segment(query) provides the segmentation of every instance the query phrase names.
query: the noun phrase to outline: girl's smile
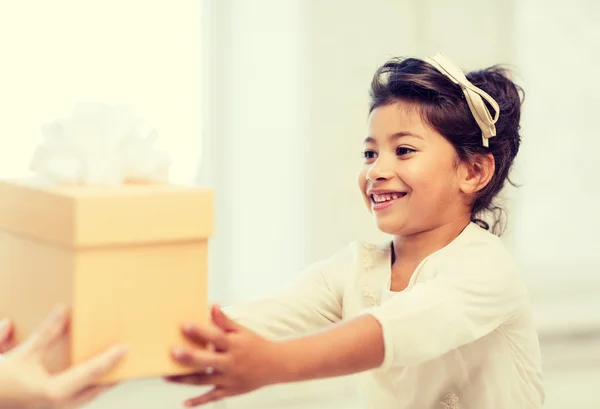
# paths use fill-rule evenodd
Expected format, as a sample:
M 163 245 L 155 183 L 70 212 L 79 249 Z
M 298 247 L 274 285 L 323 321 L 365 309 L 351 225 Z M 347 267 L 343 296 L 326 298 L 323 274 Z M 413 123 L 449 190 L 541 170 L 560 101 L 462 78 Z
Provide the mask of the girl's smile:
M 368 193 L 371 198 L 372 202 L 372 210 L 377 211 L 385 209 L 391 206 L 406 197 L 409 193 L 405 192 L 381 191 L 370 190 Z

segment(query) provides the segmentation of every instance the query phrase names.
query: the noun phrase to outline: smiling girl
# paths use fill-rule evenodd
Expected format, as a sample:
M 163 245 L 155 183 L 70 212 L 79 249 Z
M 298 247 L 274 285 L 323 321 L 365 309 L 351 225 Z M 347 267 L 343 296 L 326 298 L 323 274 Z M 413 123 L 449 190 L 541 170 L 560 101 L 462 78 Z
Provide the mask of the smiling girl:
M 375 409 L 474 409 L 541 408 L 544 399 L 539 345 L 526 288 L 512 257 L 481 216 L 494 209 L 493 200 L 504 186 L 520 144 L 519 125 L 521 104 L 520 91 L 504 70 L 494 67 L 465 74 L 441 54 L 426 60 L 409 58 L 389 61 L 376 72 L 372 83 L 368 133 L 364 143 L 364 163 L 358 177 L 359 188 L 378 228 L 394 238 L 390 241 L 377 244 L 358 242 L 308 269 L 301 280 L 277 295 L 223 312 L 217 306 L 212 309 L 212 325 L 199 326 L 183 325 L 185 336 L 198 343 L 199 348 L 177 348 L 173 352 L 174 359 L 198 369 L 198 374 L 173 379 L 178 382 L 215 385 L 209 393 L 186 402 L 191 406 L 257 389 L 266 385 L 359 373 L 367 407 Z M 215 346 L 209 350 L 200 347 L 205 341 Z

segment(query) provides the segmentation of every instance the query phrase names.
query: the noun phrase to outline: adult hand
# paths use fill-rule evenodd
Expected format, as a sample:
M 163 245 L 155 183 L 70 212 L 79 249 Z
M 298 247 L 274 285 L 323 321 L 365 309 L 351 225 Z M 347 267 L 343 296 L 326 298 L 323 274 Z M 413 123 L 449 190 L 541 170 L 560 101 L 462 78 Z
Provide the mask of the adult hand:
M 0 363 L 0 409 L 71 409 L 78 408 L 93 399 L 108 387 L 93 385 L 97 380 L 116 365 L 126 352 L 125 348 L 117 346 L 83 363 L 57 374 L 50 374 L 42 361 L 45 352 L 55 344 L 67 336 L 68 315 L 64 308 L 58 306 L 34 333 L 20 345 L 6 353 Z M 0 350 L 9 348 L 13 326 L 6 319 L 0 330 Z
M 198 370 L 195 374 L 170 377 L 166 379 L 171 382 L 195 385 L 214 385 L 213 389 L 203 395 L 187 400 L 184 405 L 190 407 L 204 404 L 224 398 L 249 392 L 270 384 L 275 384 L 280 380 L 282 363 L 278 353 L 279 344 L 266 340 L 230 319 L 215 305 L 211 310 L 212 325 L 184 325 L 182 330 L 185 337 L 194 343 L 198 347 L 177 347 L 172 352 L 173 358 L 180 363 Z
M 0 363 L 4 357 L 3 354 L 10 350 L 12 347 L 13 342 L 12 335 L 13 328 L 12 327 L 12 322 L 6 318 L 0 320 Z

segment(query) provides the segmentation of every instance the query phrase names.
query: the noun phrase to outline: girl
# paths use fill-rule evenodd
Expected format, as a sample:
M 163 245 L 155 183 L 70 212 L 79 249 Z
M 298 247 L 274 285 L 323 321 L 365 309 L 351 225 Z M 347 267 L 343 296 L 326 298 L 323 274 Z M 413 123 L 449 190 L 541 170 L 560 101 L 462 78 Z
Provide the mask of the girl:
M 254 390 L 266 385 L 365 372 L 361 376 L 367 407 L 375 409 L 474 409 L 541 408 L 544 399 L 539 345 L 527 292 L 513 259 L 479 215 L 496 208 L 491 203 L 504 185 L 519 147 L 520 90 L 498 66 L 466 75 L 441 54 L 426 61 L 410 58 L 389 61 L 378 70 L 372 82 L 368 134 L 364 141 L 364 163 L 357 182 L 378 229 L 393 236 L 393 241 L 380 244 L 355 243 L 330 258 L 311 267 L 300 281 L 286 291 L 228 311 L 228 317 L 217 307 L 212 307 L 212 326 L 183 325 L 183 333 L 199 347 L 192 349 L 180 347 L 173 350 L 173 358 L 202 372 L 195 375 L 173 378 L 178 382 L 215 386 L 209 393 L 185 402 L 189 407 Z M 207 342 L 215 348 L 201 348 Z

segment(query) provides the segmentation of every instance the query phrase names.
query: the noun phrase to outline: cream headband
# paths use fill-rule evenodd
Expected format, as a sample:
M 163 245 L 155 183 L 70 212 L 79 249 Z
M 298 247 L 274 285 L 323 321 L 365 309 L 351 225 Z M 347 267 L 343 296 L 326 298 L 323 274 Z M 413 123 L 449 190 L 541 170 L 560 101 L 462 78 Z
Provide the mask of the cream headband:
M 427 57 L 426 61 L 432 65 L 455 83 L 460 86 L 465 96 L 466 100 L 474 118 L 482 131 L 482 142 L 485 147 L 489 146 L 489 139 L 496 136 L 496 129 L 495 125 L 499 116 L 499 107 L 497 103 L 491 96 L 468 81 L 462 70 L 455 65 L 446 57 L 442 53 L 437 53 L 435 57 Z M 482 98 L 483 98 L 492 106 L 495 111 L 495 116 L 492 117 Z

